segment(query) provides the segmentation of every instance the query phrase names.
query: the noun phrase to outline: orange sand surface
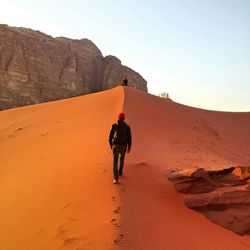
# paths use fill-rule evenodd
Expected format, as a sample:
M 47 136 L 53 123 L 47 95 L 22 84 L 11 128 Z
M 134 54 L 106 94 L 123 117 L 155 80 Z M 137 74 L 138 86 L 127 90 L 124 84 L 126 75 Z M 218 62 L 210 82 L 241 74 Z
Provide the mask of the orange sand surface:
M 243 164 L 250 164 L 250 113 L 238 113 L 209 111 L 190 107 L 157 97 L 132 88 L 117 87 L 111 90 L 69 99 L 8 110 L 0 111 L 0 250 L 9 250 L 92 249 L 157 250 L 230 249 L 235 250 L 250 249 L 250 237 L 238 235 L 213 223 L 200 214 L 187 208 L 183 202 L 183 195 L 176 192 L 172 184 L 166 177 L 170 170 L 197 167 L 216 169 Z M 126 155 L 124 175 L 116 186 L 112 182 L 112 154 L 108 144 L 109 129 L 120 111 L 125 111 L 127 122 L 132 128 L 133 143 L 131 153 Z

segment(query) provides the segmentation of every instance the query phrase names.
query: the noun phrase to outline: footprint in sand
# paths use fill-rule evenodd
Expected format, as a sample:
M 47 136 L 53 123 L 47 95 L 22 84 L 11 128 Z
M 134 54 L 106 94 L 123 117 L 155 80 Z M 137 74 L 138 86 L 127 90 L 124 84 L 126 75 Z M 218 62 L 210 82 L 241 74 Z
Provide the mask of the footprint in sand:
M 117 214 L 120 214 L 122 209 L 121 207 L 117 207 L 113 212 Z
M 82 242 L 81 238 L 77 237 L 66 237 L 63 242 L 63 246 L 75 246 Z
M 42 136 L 46 136 L 48 133 L 49 132 L 45 132 L 40 134 Z
M 20 127 L 14 130 L 14 132 L 16 132 L 20 131 L 24 129 L 23 127 Z
M 135 164 L 138 166 L 143 166 L 141 167 L 146 166 L 147 166 L 147 163 L 143 161 L 139 161 Z
M 65 228 L 65 224 L 63 224 L 59 226 L 57 230 L 59 236 L 65 236 L 67 232 L 67 230 Z
M 69 237 L 69 232 L 67 228 L 66 229 L 66 224 L 63 224 L 59 226 L 57 230 L 57 234 L 62 241 L 62 245 L 65 246 L 78 246 L 82 241 L 83 240 L 79 237 L 75 236 L 71 236 L 71 234 Z
M 45 230 L 45 228 L 41 227 L 37 230 L 37 232 L 35 233 L 39 234 L 44 232 Z
M 121 226 L 118 220 L 114 218 L 111 220 L 111 222 L 114 226 L 119 227 Z
M 70 221 L 77 221 L 77 219 L 72 217 L 68 217 L 66 218 Z
M 121 234 L 112 242 L 117 245 L 121 244 L 124 237 L 124 236 L 125 235 Z
M 17 132 L 24 130 L 22 129 L 26 129 L 23 127 L 19 127 L 17 128 L 12 131 L 12 132 L 14 132 L 7 136 L 10 138 L 13 137 L 17 134 Z M 13 133 L 14 133 L 14 134 L 13 135 Z
M 121 188 L 119 191 L 119 192 L 123 192 L 127 190 L 125 188 Z
M 71 206 L 73 204 L 70 202 L 66 203 L 59 209 L 62 210 L 63 210 Z
M 112 196 L 112 201 L 115 202 L 117 201 L 116 196 Z

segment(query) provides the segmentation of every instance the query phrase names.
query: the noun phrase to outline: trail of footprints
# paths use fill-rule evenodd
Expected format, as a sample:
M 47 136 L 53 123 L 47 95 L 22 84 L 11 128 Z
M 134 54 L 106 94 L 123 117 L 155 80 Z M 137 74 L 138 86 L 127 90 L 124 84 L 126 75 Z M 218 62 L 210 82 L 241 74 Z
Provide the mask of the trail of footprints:
M 124 240 L 124 236 L 123 234 L 119 234 L 113 241 L 114 244 L 117 245 L 118 245 L 122 244 L 123 238 Z M 122 226 L 121 225 L 118 218 L 112 218 L 110 222 L 112 223 L 112 225 L 118 228 Z M 122 211 L 122 207 L 121 206 L 117 206 L 119 207 L 116 207 L 113 211 L 114 214 L 119 215 L 120 215 Z M 113 202 L 117 202 L 117 199 L 114 195 L 112 198 Z

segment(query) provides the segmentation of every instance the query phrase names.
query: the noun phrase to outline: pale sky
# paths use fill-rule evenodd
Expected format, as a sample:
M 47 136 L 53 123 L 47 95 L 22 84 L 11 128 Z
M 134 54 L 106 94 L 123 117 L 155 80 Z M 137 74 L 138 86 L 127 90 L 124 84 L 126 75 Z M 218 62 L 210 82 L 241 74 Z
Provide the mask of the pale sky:
M 250 111 L 250 0 L 244 0 L 144 0 L 93 0 L 89 1 L 83 0 L 73 0 L 69 1 L 51 0 L 36 1 L 30 0 L 0 0 L 0 23 L 12 26 L 31 28 L 45 33 L 54 37 L 61 36 L 77 39 L 87 38 L 93 41 L 102 52 L 104 56 L 113 55 L 119 58 L 123 64 L 140 73 L 148 83 L 148 92 L 157 95 L 162 91 L 167 92 L 174 101 L 187 105 L 213 110 L 234 111 Z

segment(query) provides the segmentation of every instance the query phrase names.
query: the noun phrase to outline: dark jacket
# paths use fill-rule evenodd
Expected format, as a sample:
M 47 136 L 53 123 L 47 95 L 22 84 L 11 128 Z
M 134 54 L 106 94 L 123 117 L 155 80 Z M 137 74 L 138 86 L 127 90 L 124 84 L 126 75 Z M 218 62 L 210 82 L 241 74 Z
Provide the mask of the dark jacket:
M 119 125 L 125 129 L 126 133 L 126 135 L 125 142 L 124 142 L 121 144 L 119 143 L 118 145 L 126 145 L 128 148 L 130 150 L 132 143 L 131 129 L 130 128 L 123 120 L 118 120 L 118 122 L 112 125 L 112 127 L 110 131 L 109 137 L 109 141 L 110 147 L 117 144 L 114 141 L 114 139 L 115 133 Z
M 122 86 L 128 86 L 128 81 L 126 77 L 123 81 Z

